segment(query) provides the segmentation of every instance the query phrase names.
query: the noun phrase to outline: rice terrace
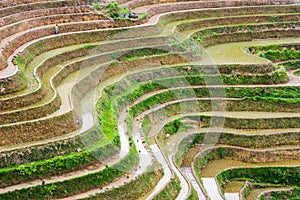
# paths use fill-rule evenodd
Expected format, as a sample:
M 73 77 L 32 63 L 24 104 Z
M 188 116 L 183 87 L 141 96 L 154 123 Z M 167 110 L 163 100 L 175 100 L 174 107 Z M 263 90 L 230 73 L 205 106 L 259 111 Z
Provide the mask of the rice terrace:
M 7 200 L 80 199 L 119 200 L 275 200 L 300 199 L 300 0 L 0 0 L 0 200 Z

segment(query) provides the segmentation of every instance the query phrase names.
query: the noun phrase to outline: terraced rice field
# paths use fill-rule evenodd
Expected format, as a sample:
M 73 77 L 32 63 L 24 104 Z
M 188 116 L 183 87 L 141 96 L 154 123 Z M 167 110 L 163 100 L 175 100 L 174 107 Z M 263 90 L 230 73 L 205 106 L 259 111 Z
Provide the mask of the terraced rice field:
M 112 200 L 143 199 L 169 200 L 220 199 L 300 199 L 300 54 L 300 2 L 296 0 L 197 0 L 120 0 L 116 1 L 70 0 L 0 0 L 0 199 L 8 200 L 27 199 L 108 199 Z M 56 23 L 59 29 L 57 35 L 55 28 Z

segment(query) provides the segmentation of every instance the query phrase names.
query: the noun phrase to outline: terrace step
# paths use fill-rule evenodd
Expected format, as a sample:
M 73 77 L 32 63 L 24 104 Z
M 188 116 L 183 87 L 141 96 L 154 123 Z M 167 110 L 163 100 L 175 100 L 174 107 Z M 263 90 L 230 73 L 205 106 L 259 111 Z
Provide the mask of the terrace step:
M 153 23 L 157 23 L 157 20 L 168 12 L 175 13 L 181 9 L 187 9 L 184 11 L 191 11 L 195 8 L 199 8 L 207 3 L 207 6 L 220 7 L 222 2 L 212 1 L 206 2 L 197 1 L 171 2 L 169 0 L 156 2 L 156 5 L 149 5 L 155 2 L 149 1 L 133 1 L 121 0 L 120 3 L 126 3 L 126 2 L 134 8 L 136 3 L 140 3 L 146 7 L 136 8 L 139 9 L 146 9 L 150 17 L 149 22 L 139 26 L 133 26 L 130 28 L 146 27 Z M 242 44 L 230 43 L 227 47 L 229 47 L 225 52 L 224 57 L 221 53 L 225 50 L 219 45 L 213 46 L 208 48 L 209 53 L 214 56 L 215 61 L 222 64 L 227 63 L 268 63 L 269 61 L 245 54 L 245 52 L 241 53 Z M 48 117 L 50 120 L 73 109 L 69 98 L 70 94 L 69 92 L 76 84 L 70 84 L 75 75 L 72 75 L 65 79 L 55 90 L 53 86 L 53 93 L 59 93 L 59 95 L 62 99 L 62 108 L 56 111 L 51 113 Z M 227 112 L 225 116 L 240 119 L 246 118 L 248 119 L 281 118 L 296 117 L 300 117 L 298 113 L 279 112 L 275 113 L 267 112 Z M 40 143 L 58 140 L 65 138 L 73 137 L 77 133 L 81 133 L 94 125 L 93 119 L 92 112 L 94 110 L 89 108 L 88 117 L 84 118 L 82 123 L 83 125 L 82 129 L 73 133 L 49 140 L 41 141 L 37 141 L 27 146 L 31 146 Z M 235 133 L 256 134 L 273 134 L 292 131 L 298 131 L 298 129 L 282 129 L 258 130 L 246 131 L 234 129 L 224 129 Z M 289 82 L 285 84 L 271 85 L 259 85 L 257 86 L 265 87 L 300 86 L 300 78 L 293 74 L 294 71 L 289 71 L 288 74 L 290 78 Z M 108 185 L 108 188 L 118 187 L 125 184 L 129 181 L 133 181 L 138 173 L 133 171 L 129 173 L 129 180 L 126 176 L 122 176 L 119 180 Z M 277 2 L 271 1 L 261 3 L 255 0 L 246 2 L 239 0 L 237 1 L 223 2 L 227 5 L 238 6 L 240 7 L 245 5 L 250 6 L 260 4 L 274 4 Z M 7 59 L 10 66 L 14 56 L 22 49 L 24 49 L 35 42 L 43 40 L 51 37 L 43 37 L 34 41 L 31 41 L 23 45 L 13 52 L 13 55 L 6 59 L 7 55 L 3 60 L 5 63 Z M 5 6 L 13 5 L 20 0 L 13 0 L 10 2 L 6 1 L 0 1 L 0 14 L 5 11 L 10 12 L 12 7 L 5 8 Z M 94 195 L 98 192 L 105 192 L 105 189 L 100 190 L 96 189 L 94 190 L 85 192 L 81 194 L 76 195 L 66 198 L 70 199 L 87 197 L 90 195 Z M 187 197 L 188 191 L 189 189 L 185 183 L 186 179 L 180 178 L 182 188 L 179 198 L 181 199 Z M 37 117 L 33 120 L 27 120 L 21 121 L 22 119 L 13 124 L 9 124 L 3 125 L 14 127 L 18 124 L 30 122 L 41 122 L 46 118 Z M 145 99 L 146 96 L 150 97 L 163 91 L 155 91 L 155 92 L 147 94 L 130 105 L 134 105 L 138 102 Z M 277 31 L 282 33 L 294 29 L 292 28 L 288 30 L 280 28 L 275 27 L 270 29 L 274 33 Z M 173 144 L 168 144 L 163 148 L 169 148 L 173 154 L 178 148 Z M 176 170 L 172 159 L 169 159 L 172 167 L 169 167 L 170 173 L 174 173 Z M 52 72 L 46 75 L 45 81 L 48 82 L 53 76 L 55 69 Z M 296 149 L 299 147 L 288 146 L 280 148 L 276 148 L 276 150 L 284 149 Z M 19 92 L 21 94 L 30 96 L 31 94 L 26 89 Z M 235 48 L 238 49 L 241 56 L 236 56 L 236 53 L 229 52 Z M 22 148 L 27 145 L 20 144 L 10 148 Z M 161 151 L 161 156 L 170 156 L 170 153 Z M 28 2 L 39 2 L 44 3 L 44 0 L 28 0 Z M 256 86 L 242 85 L 232 86 L 235 87 L 254 87 Z M 122 79 L 123 76 L 115 77 L 112 79 L 117 81 Z M 17 72 L 18 68 L 13 66 L 11 73 Z M 156 109 L 151 108 L 147 112 L 141 114 L 148 114 Z M 36 105 L 41 105 L 41 103 L 47 99 L 47 97 L 37 103 Z M 217 111 L 216 116 L 223 116 L 223 113 Z M 83 101 L 87 100 L 88 96 L 82 95 Z M 284 1 L 283 3 L 297 3 L 294 1 Z M 123 136 L 125 135 L 125 131 L 119 126 L 119 131 L 123 131 Z M 7 98 L 17 98 L 19 97 L 6 95 Z M 21 107 L 18 111 L 24 111 L 25 107 Z M 210 111 L 203 114 L 213 115 Z M 33 28 L 28 31 L 38 30 L 38 28 Z M 168 105 L 166 104 L 157 105 L 162 107 Z M 237 45 L 231 49 L 229 45 Z M 26 9 L 29 7 L 25 5 L 22 9 Z M 45 26 L 45 28 L 50 30 L 50 26 Z M 72 31 L 69 36 L 75 36 Z M 69 23 L 70 27 L 71 26 L 77 23 Z M 287 40 L 300 40 L 297 38 Z M 104 89 L 108 85 L 102 85 Z M 261 151 L 266 151 L 271 149 L 265 149 Z M 62 177 L 68 175 L 63 173 Z M 176 138 L 179 141 L 183 138 Z M 6 147 L 2 150 L 9 150 Z M 107 29 L 108 31 L 117 29 Z M 171 120 L 179 116 L 174 116 Z M 24 186 L 19 185 L 19 189 Z M 51 182 L 51 178 L 46 180 L 49 181 Z M 164 5 L 163 2 L 169 2 Z M 183 102 L 189 99 L 186 99 L 181 101 Z M 139 141 L 135 140 L 133 141 L 136 143 Z M 45 3 L 48 7 L 50 4 Z M 148 29 L 140 29 L 144 31 Z M 93 73 L 92 69 L 89 73 Z M 204 86 L 196 86 L 200 88 Z M 83 111 L 80 115 L 84 115 Z M 123 117 L 120 121 L 124 121 Z M 124 138 L 124 140 L 128 140 L 128 138 Z M 157 142 L 153 144 L 157 146 Z M 214 190 L 210 190 L 209 194 Z M 293 33 L 296 33 L 296 28 Z M 106 83 L 111 83 L 110 80 Z M 35 81 L 35 86 L 38 84 Z M 141 127 L 141 124 L 136 125 Z M 143 146 L 140 140 L 140 145 Z M 299 163 L 294 164 L 299 166 Z M 139 173 L 144 173 L 144 170 Z M 259 150 L 255 150 L 254 151 L 259 152 Z M 66 179 L 62 179 L 58 181 L 65 180 Z M 179 4 L 181 8 L 178 8 Z M 259 44 L 261 41 L 257 41 Z M 78 102 L 80 105 L 82 102 Z M 278 41 L 279 43 L 283 41 Z M 3 70 L 0 73 L 1 74 Z

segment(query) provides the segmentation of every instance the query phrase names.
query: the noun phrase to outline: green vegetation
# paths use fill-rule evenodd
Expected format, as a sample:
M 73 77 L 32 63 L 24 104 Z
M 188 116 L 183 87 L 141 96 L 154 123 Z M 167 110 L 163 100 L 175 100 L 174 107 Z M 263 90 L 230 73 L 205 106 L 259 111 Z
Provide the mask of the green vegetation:
M 188 200 L 198 200 L 198 196 L 196 191 L 192 186 L 191 188 L 191 192 L 187 199 Z
M 289 70 L 298 69 L 300 68 L 300 60 L 295 60 L 297 61 L 290 61 L 282 63 L 280 64 L 283 66 L 287 69 Z
M 0 158 L 0 167 L 2 168 L 16 165 L 29 163 L 40 160 L 46 160 L 54 157 L 58 155 L 64 156 L 62 155 L 72 154 L 78 151 L 84 150 L 86 147 L 84 142 L 88 143 L 89 138 L 100 138 L 101 134 L 95 128 L 83 134 L 79 137 L 76 137 L 56 142 L 43 145 L 39 145 L 26 148 L 20 150 L 16 150 L 8 151 L 2 154 Z
M 198 97 L 203 97 L 201 98 L 209 97 L 213 94 L 222 94 L 222 90 L 225 90 L 226 96 L 228 98 L 242 98 L 246 101 L 253 100 L 259 100 L 273 103 L 277 102 L 298 103 L 299 101 L 299 87 L 253 87 L 249 88 L 243 87 L 235 87 L 215 88 L 211 87 L 210 89 L 204 88 L 197 88 L 193 89 L 189 88 L 171 89 L 167 91 L 153 95 L 152 96 L 133 106 L 131 110 L 134 116 L 152 107 L 154 107 L 162 103 L 178 99 Z M 149 84 L 143 84 L 138 90 L 134 92 L 131 98 L 135 98 L 135 94 L 140 94 L 137 96 L 141 96 L 147 90 L 156 89 L 154 88 L 160 89 L 162 86 L 158 84 L 158 85 L 149 82 Z M 208 111 L 210 107 L 210 102 L 207 102 L 207 105 L 198 105 Z M 174 81 L 172 85 L 175 87 L 179 82 Z M 164 85 L 168 85 L 165 79 Z M 159 81 L 154 81 L 157 83 Z
M 108 200 L 115 199 L 117 196 L 119 199 L 134 200 L 139 198 L 142 196 L 153 189 L 163 175 L 163 173 L 162 169 L 158 169 L 156 170 L 151 168 L 146 172 L 140 176 L 136 179 L 124 185 L 114 189 L 98 194 L 88 198 L 83 198 L 86 199 L 97 200 L 95 199 L 103 200 Z
M 31 180 L 40 179 L 49 176 L 57 175 L 68 172 L 76 170 L 93 163 L 98 159 L 104 159 L 116 153 L 118 149 L 117 150 L 116 146 L 109 143 L 100 141 L 95 141 L 95 147 L 88 150 L 86 149 L 72 154 L 68 154 L 63 156 L 58 156 L 45 160 L 41 160 L 29 163 L 29 164 L 18 165 L 11 167 L 4 168 L 0 169 L 1 179 L 1 186 L 4 187 L 15 184 L 26 182 Z
M 180 182 L 179 178 L 176 175 L 171 181 L 171 182 L 167 184 L 167 185 L 158 195 L 153 198 L 155 200 L 159 200 L 172 199 L 176 199 L 181 189 Z
M 248 48 L 249 50 L 250 51 L 256 54 L 257 54 L 262 51 L 266 52 L 267 51 L 271 50 L 275 51 L 280 50 L 278 51 L 289 50 L 299 50 L 299 43 L 286 43 L 282 44 L 276 44 L 266 45 L 262 45 L 250 47 Z
M 188 106 L 193 113 L 167 123 L 159 134 L 164 138 L 190 130 L 191 126 L 208 127 L 213 118 L 216 125 L 223 122 L 223 117 L 212 117 L 200 113 L 212 110 L 210 97 L 226 98 L 226 110 L 231 111 L 256 111 L 296 113 L 300 111 L 300 87 L 271 85 L 289 82 L 287 70 L 299 68 L 300 44 L 271 45 L 263 47 L 250 47 L 249 52 L 274 61 L 285 61 L 277 65 L 269 64 L 260 65 L 238 64 L 205 66 L 187 63 L 185 59 L 204 55 L 202 49 L 193 50 L 196 41 L 203 46 L 240 41 L 248 41 L 265 38 L 299 36 L 297 30 L 299 23 L 299 6 L 289 5 L 263 6 L 230 8 L 170 13 L 161 16 L 162 25 L 174 21 L 172 28 L 182 33 L 192 33 L 190 38 L 181 41 L 174 39 L 175 35 L 164 35 L 158 30 L 152 31 L 151 27 L 135 27 L 136 35 L 128 35 L 125 31 L 132 28 L 115 28 L 116 27 L 143 23 L 139 21 L 160 12 L 172 11 L 173 7 L 163 6 L 138 16 L 131 12 L 131 3 L 154 4 L 158 2 L 137 1 L 129 2 L 129 7 L 120 5 L 115 1 L 104 4 L 92 0 L 94 9 L 104 11 L 115 23 L 110 20 L 106 27 L 115 27 L 105 30 L 90 30 L 96 27 L 101 29 L 102 23 L 94 27 L 87 23 L 79 29 L 91 31 L 63 34 L 30 43 L 13 61 L 20 67 L 19 79 L 27 85 L 25 71 L 36 71 L 40 77 L 52 70 L 56 76 L 49 75 L 43 79 L 47 84 L 49 79 L 53 78 L 55 87 L 71 74 L 85 67 L 92 67 L 96 70 L 98 64 L 113 61 L 101 77 L 101 81 L 106 81 L 110 77 L 123 76 L 121 80 L 105 88 L 97 102 L 95 108 L 98 122 L 94 128 L 81 136 L 48 144 L 3 153 L 0 157 L 0 187 L 5 187 L 34 180 L 41 179 L 40 185 L 0 194 L 0 199 L 55 199 L 68 197 L 94 189 L 103 189 L 123 175 L 124 179 L 137 165 L 139 157 L 132 138 L 132 121 L 134 117 L 143 112 L 170 101 L 174 101 L 162 109 L 155 111 L 144 118 L 142 127 L 146 137 L 146 143 L 151 144 L 147 136 L 152 125 L 151 117 L 163 110 L 167 117 L 184 114 L 179 106 Z M 176 156 L 176 164 L 180 165 L 185 154 L 191 149 L 190 153 L 202 144 L 206 135 L 211 135 L 211 139 L 219 139 L 215 144 L 237 146 L 237 148 L 218 147 L 201 157 L 196 158 L 194 167 L 199 179 L 200 171 L 212 160 L 227 158 L 255 163 L 264 162 L 263 156 L 252 149 L 260 148 L 297 146 L 300 140 L 299 132 L 289 132 L 285 130 L 280 133 L 273 133 L 266 135 L 247 135 L 228 133 L 217 134 L 213 133 L 196 133 L 185 138 L 180 142 Z M 218 181 L 222 186 L 230 180 L 246 180 L 260 183 L 258 187 L 271 186 L 294 186 L 293 190 L 289 191 L 272 193 L 272 198 L 277 199 L 299 198 L 300 167 L 260 167 L 225 170 L 218 175 Z M 143 99 L 127 110 L 126 122 L 131 152 L 113 166 L 99 166 L 99 171 L 78 177 L 72 178 L 66 176 L 65 180 L 47 184 L 42 180 L 55 175 L 60 175 L 96 164 L 97 159 L 105 159 L 117 153 L 121 145 L 117 122 L 120 109 L 139 99 Z M 85 199 L 138 199 L 149 193 L 163 175 L 162 170 L 155 168 L 146 172 L 132 181 L 121 186 Z M 224 127 L 239 129 L 253 129 L 300 128 L 299 117 L 292 115 L 271 117 L 264 116 L 249 118 L 234 113 L 232 117 L 225 117 Z M 45 92 L 43 87 L 25 96 L 33 98 L 32 102 L 21 96 L 15 97 L 15 102 L 7 104 L 7 110 L 22 109 L 47 100 L 53 92 L 49 86 Z M 154 199 L 159 200 L 176 198 L 182 188 L 176 175 Z M 5 46 L 3 52 L 14 51 L 15 46 L 29 42 L 32 32 L 32 41 L 45 36 L 36 29 L 23 36 L 18 42 L 14 41 Z M 26 69 L 36 56 L 55 48 L 37 69 Z M 39 129 L 44 122 L 39 120 L 38 112 L 47 108 L 43 105 L 29 113 L 25 113 L 33 119 L 37 119 L 35 123 L 28 122 Z M 78 13 L 78 21 L 93 19 L 102 12 L 90 12 L 89 7 L 82 7 L 87 16 L 79 18 L 79 10 L 75 9 L 74 13 Z M 278 151 L 278 158 L 291 159 L 295 157 L 296 148 Z M 52 108 L 53 118 L 49 116 L 50 120 L 63 124 L 53 111 L 58 109 L 58 98 L 47 106 Z M 192 188 L 188 200 L 197 199 L 197 192 Z M 109 47 L 95 53 L 90 53 L 91 47 Z M 93 81 L 85 79 L 76 86 L 89 90 L 92 86 L 84 88 L 84 82 Z M 252 85 L 248 87 L 230 87 L 237 84 Z M 40 130 L 56 133 L 56 130 L 48 130 L 45 125 Z M 122 32 L 126 34 L 115 38 L 111 36 Z M 199 107 L 191 106 L 192 101 L 198 103 Z M 185 101 L 188 97 L 201 99 Z M 124 48 L 123 44 L 129 45 L 132 50 Z M 32 82 L 29 86 L 37 86 L 36 82 Z M 171 43 L 160 47 L 166 41 Z M 265 87 L 255 85 L 266 83 Z M 119 44 L 121 49 L 114 51 Z M 12 130 L 18 126 L 7 127 Z M 246 188 L 245 194 L 252 188 Z M 50 4 L 55 9 L 57 4 Z M 105 53 L 107 49 L 114 52 Z M 5 47 L 13 47 L 7 51 Z M 63 134 L 71 132 L 63 130 Z M 274 155 L 267 151 L 266 155 Z M 93 70 L 89 75 L 94 76 Z M 28 120 L 19 116 L 23 121 Z M 246 150 L 238 147 L 250 148 Z M 27 129 L 21 126 L 20 130 Z M 139 42 L 139 47 L 134 46 Z M 300 75 L 298 70 L 295 75 Z M 17 129 L 14 134 L 19 134 Z
M 294 71 L 294 75 L 300 76 L 300 70 L 295 72 Z
M 114 1 L 115 2 L 110 2 L 106 5 L 105 10 L 106 12 L 111 18 L 116 19 L 117 19 L 121 17 L 122 18 L 126 17 L 127 18 L 126 16 L 130 14 L 131 12 L 128 7 L 124 6 L 120 6 L 119 7 L 118 2 Z
M 93 8 L 97 10 L 101 10 L 105 7 L 103 5 L 98 2 L 93 4 Z
M 269 59 L 273 61 L 281 61 L 290 60 L 299 59 L 300 57 L 300 51 L 298 51 L 293 48 L 289 50 L 287 48 L 283 48 L 281 51 L 280 49 L 274 50 L 261 51 L 257 54 L 261 57 Z
M 178 132 L 180 127 L 184 125 L 181 123 L 181 119 L 176 119 L 178 120 L 175 120 L 166 124 L 164 127 L 165 134 L 173 135 L 174 134 Z
M 295 22 L 283 22 L 281 23 L 271 23 L 249 24 L 242 24 L 227 26 L 223 26 L 210 28 L 206 28 L 198 31 L 192 34 L 191 38 L 194 40 L 199 40 L 200 44 L 204 46 L 208 46 L 210 45 L 224 43 L 224 38 L 228 39 L 225 37 L 218 39 L 219 36 L 222 36 L 231 34 L 230 41 L 225 42 L 246 41 L 254 39 L 258 39 L 262 37 L 262 34 L 257 34 L 260 32 L 264 30 L 280 28 L 282 27 L 291 28 L 297 23 Z M 243 34 L 241 38 L 237 38 L 232 36 L 233 33 L 239 34 Z
M 94 173 L 88 174 L 80 177 L 67 180 L 61 182 L 57 182 L 50 184 L 40 185 L 32 187 L 25 189 L 17 190 L 3 194 L 0 194 L 0 199 L 36 199 L 59 198 L 65 197 L 73 195 L 92 189 L 102 187 L 111 182 L 116 178 L 121 176 L 125 174 L 130 170 L 137 164 L 138 158 L 138 154 L 134 145 L 130 148 L 130 153 L 123 158 L 120 162 L 110 167 L 107 167 L 101 171 Z
M 288 191 L 275 191 L 271 192 L 271 200 L 295 200 L 300 198 L 300 187 L 292 187 L 294 188 Z
M 229 169 L 224 171 L 217 175 L 217 178 L 222 188 L 222 185 L 230 180 L 247 180 L 252 182 L 278 184 L 292 186 L 298 186 L 299 188 L 300 168 L 298 167 L 258 167 L 256 168 L 239 168 Z
M 138 59 L 149 57 L 154 55 L 156 56 L 161 55 L 165 55 L 170 52 L 168 51 L 163 49 L 155 48 L 142 48 L 144 49 L 139 49 L 132 51 L 129 52 L 122 55 L 118 58 L 119 61 L 123 61 L 128 62 L 126 61 L 140 60 Z
M 220 134 L 211 132 L 209 135 L 211 139 L 217 139 L 217 145 L 222 145 L 237 146 L 247 148 L 269 148 L 282 146 L 289 145 L 293 146 L 294 145 L 298 145 L 300 137 L 298 132 L 283 133 L 279 134 L 257 135 L 242 135 L 223 132 Z M 194 146 L 202 143 L 204 139 L 207 134 L 205 133 L 196 133 L 188 136 L 181 141 L 179 145 L 178 149 L 184 151 L 182 152 L 187 152 L 187 150 Z M 176 158 L 180 158 L 182 156 L 176 156 Z M 182 155 L 181 151 L 179 151 L 179 154 Z

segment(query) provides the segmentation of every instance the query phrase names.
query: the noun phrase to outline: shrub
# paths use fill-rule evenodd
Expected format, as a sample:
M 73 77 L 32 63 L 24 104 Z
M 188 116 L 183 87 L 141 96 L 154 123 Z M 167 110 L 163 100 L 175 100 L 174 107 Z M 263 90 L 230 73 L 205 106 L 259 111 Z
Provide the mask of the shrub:
M 124 6 L 120 6 L 119 7 L 118 2 L 109 2 L 106 7 L 106 12 L 111 18 L 116 19 L 120 17 L 124 18 L 125 16 L 130 14 L 131 13 L 128 7 Z

